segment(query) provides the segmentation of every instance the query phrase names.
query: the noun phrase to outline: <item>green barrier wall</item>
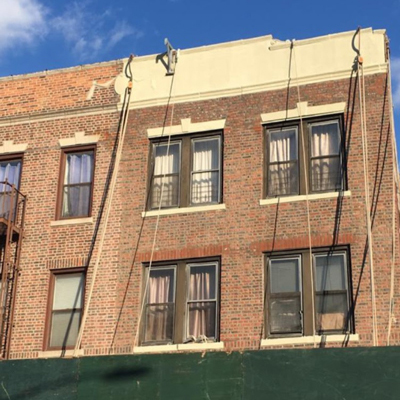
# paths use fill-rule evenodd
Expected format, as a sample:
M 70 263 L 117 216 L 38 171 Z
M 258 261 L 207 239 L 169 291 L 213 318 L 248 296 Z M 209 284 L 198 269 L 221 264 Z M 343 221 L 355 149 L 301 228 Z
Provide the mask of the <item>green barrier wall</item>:
M 305 350 L 279 350 L 236 352 L 229 354 L 221 352 L 209 353 L 146 355 L 91 357 L 76 359 L 20 360 L 0 362 L 0 399 L 10 400 L 57 399 L 63 400 L 92 399 L 100 400 L 116 399 L 120 400 L 147 399 L 195 400 L 242 399 L 363 399 L 400 399 L 400 347 L 380 348 L 327 349 Z

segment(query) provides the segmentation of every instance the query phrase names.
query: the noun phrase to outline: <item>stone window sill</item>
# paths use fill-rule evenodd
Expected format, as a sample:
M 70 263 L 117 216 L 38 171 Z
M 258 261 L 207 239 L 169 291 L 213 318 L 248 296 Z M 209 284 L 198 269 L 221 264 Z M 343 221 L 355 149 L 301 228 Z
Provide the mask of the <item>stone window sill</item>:
M 211 204 L 213 205 L 196 206 L 192 207 L 174 208 L 165 209 L 157 210 L 153 210 L 142 212 L 142 216 L 143 218 L 147 217 L 151 217 L 158 216 L 179 214 L 201 212 L 219 210 L 226 210 L 226 204 Z
M 56 350 L 42 351 L 38 352 L 38 358 L 58 358 L 71 357 L 74 355 L 74 351 L 75 350 L 72 349 L 68 350 Z M 79 349 L 76 354 L 79 357 L 84 355 L 84 351 L 83 349 Z
M 182 351 L 193 351 L 216 350 L 224 350 L 224 342 L 209 342 L 207 343 L 195 343 L 179 344 L 163 345 L 147 346 L 135 347 L 133 352 L 136 354 L 157 353 L 173 352 Z
M 69 225 L 88 224 L 93 224 L 93 217 L 88 217 L 86 218 L 79 218 L 60 220 L 52 221 L 50 222 L 50 226 L 64 226 Z
M 299 196 L 293 195 L 295 196 L 288 196 L 272 198 L 265 199 L 261 199 L 259 202 L 260 205 L 263 205 L 287 203 L 302 201 L 306 201 L 307 197 L 306 195 L 297 195 Z M 351 197 L 351 191 L 347 190 L 349 191 L 337 192 L 322 193 L 308 194 L 308 200 L 312 201 L 315 200 L 338 198 L 340 194 L 343 197 Z
M 280 338 L 264 339 L 261 342 L 261 347 L 280 346 L 286 345 L 309 344 L 313 344 L 328 343 L 351 342 L 359 342 L 359 334 L 351 334 L 347 335 L 343 334 L 338 334 L 336 335 L 329 335 L 315 336 L 315 339 L 313 336 L 295 337 Z

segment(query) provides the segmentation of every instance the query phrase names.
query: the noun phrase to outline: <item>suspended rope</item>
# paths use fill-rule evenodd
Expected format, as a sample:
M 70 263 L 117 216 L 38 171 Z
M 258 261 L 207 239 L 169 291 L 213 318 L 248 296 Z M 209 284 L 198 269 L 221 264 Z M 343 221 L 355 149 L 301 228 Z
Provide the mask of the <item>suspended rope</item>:
M 158 210 L 157 218 L 154 232 L 151 252 L 148 269 L 147 269 L 144 289 L 142 295 L 143 297 L 139 312 L 136 333 L 134 338 L 134 342 L 132 348 L 132 353 L 134 349 L 138 344 L 138 341 L 142 317 L 144 309 L 146 302 L 151 270 L 153 262 L 154 255 L 157 238 L 158 231 L 160 218 L 160 212 L 162 205 L 163 194 L 165 185 L 164 181 L 166 177 L 167 173 L 165 172 L 162 176 L 162 183 L 159 202 L 157 210 Z M 168 136 L 166 157 L 168 158 L 169 156 L 171 137 L 171 129 L 173 121 L 174 113 L 174 102 L 171 107 L 171 111 L 169 129 Z M 172 98 L 172 94 L 176 72 L 177 64 L 175 66 L 175 71 L 172 75 L 170 88 L 167 105 L 166 113 L 168 113 L 168 109 Z M 165 127 L 165 123 L 164 123 L 161 136 L 164 136 Z M 155 168 L 155 165 L 152 166 Z
M 305 151 L 305 146 L 304 133 L 303 120 L 301 108 L 300 83 L 299 85 L 298 75 L 296 55 L 294 48 L 295 41 L 293 39 L 291 45 L 291 50 L 293 53 L 293 57 L 296 75 L 296 83 L 298 102 L 298 109 L 300 124 L 301 138 L 303 157 L 303 168 L 305 172 L 305 176 L 307 177 L 308 175 L 307 165 Z M 309 255 L 309 268 L 311 279 L 311 286 L 315 291 L 314 280 L 312 251 L 311 225 L 310 218 L 309 193 L 308 179 L 306 178 L 305 181 L 305 195 L 306 199 L 307 221 L 308 233 Z M 313 336 L 313 347 L 316 348 L 315 319 L 315 304 L 314 293 L 311 297 L 312 314 Z
M 132 91 L 132 80 L 131 63 L 133 59 L 131 55 L 125 69 L 126 75 L 129 79 L 127 88 L 126 89 L 127 93 L 126 100 L 122 110 L 122 121 L 120 134 L 119 136 L 114 166 L 105 206 L 105 210 L 106 210 L 103 224 L 101 226 L 101 232 L 99 245 L 93 270 L 91 282 L 87 299 L 84 309 L 83 315 L 76 342 L 73 354 L 74 357 L 76 357 L 81 344 L 84 331 L 92 298 L 96 278 L 99 266 L 104 244 L 107 228 L 109 218 L 118 175 L 120 161 L 121 159 L 129 113 L 129 108 Z
M 373 336 L 373 346 L 378 346 L 377 329 L 376 304 L 375 291 L 374 268 L 373 252 L 372 229 L 370 210 L 369 179 L 368 156 L 368 146 L 366 121 L 365 90 L 365 82 L 363 68 L 363 59 L 361 55 L 361 28 L 357 29 L 359 37 L 358 46 L 359 53 L 357 65 L 359 89 L 360 116 L 361 124 L 361 131 L 363 154 L 364 183 L 365 195 L 365 202 L 366 218 L 367 232 L 368 248 L 370 267 L 371 292 L 372 310 Z

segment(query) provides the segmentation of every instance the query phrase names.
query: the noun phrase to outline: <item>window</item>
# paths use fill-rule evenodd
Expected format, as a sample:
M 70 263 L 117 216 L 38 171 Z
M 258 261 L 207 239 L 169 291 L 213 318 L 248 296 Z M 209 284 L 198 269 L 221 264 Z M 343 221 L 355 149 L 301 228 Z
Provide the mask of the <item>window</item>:
M 145 267 L 148 279 L 142 331 L 142 344 L 158 344 L 213 341 L 218 341 L 218 294 L 219 260 L 199 261 L 180 261 L 169 264 L 160 264 L 152 265 L 149 276 L 149 268 Z
M 342 250 L 314 252 L 311 259 L 312 267 L 310 267 L 310 256 L 308 251 L 294 252 L 290 254 L 274 255 L 267 256 L 266 315 L 267 333 L 269 337 L 312 335 L 314 331 L 318 334 L 341 333 L 347 333 L 352 331 L 353 324 L 351 302 L 351 283 L 348 264 L 347 249 Z M 314 318 L 313 315 L 313 302 L 314 304 Z M 312 284 L 314 280 L 314 289 Z
M 265 173 L 266 177 L 265 192 L 265 197 L 273 197 L 305 194 L 307 184 L 310 193 L 339 191 L 345 188 L 344 140 L 342 132 L 342 124 L 340 116 L 335 118 L 314 120 L 304 120 L 302 128 L 299 123 L 283 123 L 266 128 L 266 168 Z M 301 137 L 302 133 L 307 136 L 302 141 Z M 305 157 L 305 164 L 303 158 Z
M 165 141 L 154 141 L 151 145 L 153 169 L 153 175 L 150 179 L 149 209 L 181 207 L 220 203 L 222 198 L 221 189 L 221 134 L 206 136 L 202 135 L 183 136 L 178 140 L 174 140 L 169 143 Z
M 47 341 L 47 349 L 59 349 L 70 348 L 74 346 L 76 341 L 80 325 L 82 314 L 84 297 L 85 273 L 82 269 L 73 271 L 54 272 L 51 276 L 51 289 L 49 295 L 49 303 L 50 315 L 48 316 Z
M 18 157 L 17 158 L 13 157 L 14 158 L 0 158 L 0 217 L 7 218 L 9 214 L 11 207 L 11 195 L 12 185 L 14 185 L 16 189 L 19 189 L 21 173 L 22 162 L 22 158 Z M 17 203 L 17 199 L 15 199 L 15 206 Z
M 57 218 L 61 219 L 87 217 L 91 215 L 91 210 L 93 190 L 94 164 L 94 147 L 76 148 L 62 151 L 59 192 L 57 211 Z

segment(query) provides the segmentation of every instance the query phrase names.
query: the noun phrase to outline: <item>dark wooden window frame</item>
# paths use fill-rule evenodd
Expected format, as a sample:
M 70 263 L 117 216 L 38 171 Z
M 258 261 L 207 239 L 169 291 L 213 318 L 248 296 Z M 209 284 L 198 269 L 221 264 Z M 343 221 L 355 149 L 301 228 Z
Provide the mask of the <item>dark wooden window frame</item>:
M 71 274 L 82 273 L 84 277 L 84 283 L 82 291 L 82 297 L 81 318 L 82 316 L 85 305 L 86 278 L 87 268 L 83 267 L 77 267 L 74 268 L 50 270 L 50 274 L 47 305 L 45 328 L 44 332 L 43 349 L 44 351 L 55 350 L 64 350 L 73 349 L 75 346 L 55 346 L 51 347 L 50 344 L 51 330 L 53 309 L 54 297 L 55 284 L 57 275 L 66 275 Z
M 21 161 L 21 168 L 18 185 L 17 189 L 19 189 L 21 184 L 21 180 L 23 168 L 24 160 L 24 154 L 22 153 L 10 153 L 12 154 L 1 155 L 0 158 L 0 162 L 11 161 Z
M 170 145 L 174 143 L 180 143 L 180 160 L 178 206 L 173 206 L 161 207 L 162 209 L 188 207 L 194 207 L 222 203 L 223 195 L 223 132 L 219 130 L 191 134 L 177 135 L 172 136 L 170 140 Z M 192 180 L 193 164 L 193 141 L 197 139 L 211 139 L 218 138 L 220 147 L 219 162 L 219 191 L 218 202 L 195 203 L 191 203 Z M 154 146 L 160 144 L 164 144 L 168 143 L 168 136 L 151 140 L 150 144 L 148 176 L 147 181 L 148 193 L 147 210 L 156 210 L 159 206 L 151 208 L 152 196 L 152 188 L 154 176 L 155 161 L 154 156 Z
M 90 217 L 92 214 L 93 197 L 94 187 L 94 183 L 96 160 L 96 145 L 84 145 L 82 146 L 74 146 L 62 148 L 61 149 L 60 166 L 59 171 L 58 190 L 56 206 L 56 213 L 55 220 L 64 220 Z M 93 164 L 91 180 L 90 185 L 91 186 L 90 191 L 88 215 L 65 217 L 62 216 L 63 198 L 63 194 L 64 184 L 66 165 L 67 155 L 77 153 L 84 153 L 87 152 L 93 152 Z
M 297 135 L 298 163 L 299 193 L 295 194 L 288 194 L 283 196 L 294 196 L 306 194 L 306 187 L 307 185 L 309 194 L 318 193 L 326 193 L 347 190 L 347 171 L 346 144 L 343 117 L 342 113 L 309 118 L 302 118 L 302 128 L 300 120 L 283 121 L 278 123 L 273 123 L 264 125 L 264 175 L 263 198 L 283 197 L 278 195 L 268 196 L 268 181 L 269 159 L 269 132 L 281 129 L 296 128 L 298 133 Z M 311 191 L 311 165 L 312 161 L 311 152 L 311 125 L 319 123 L 325 123 L 330 121 L 334 121 L 338 122 L 340 138 L 341 139 L 340 148 L 340 161 L 342 176 L 341 188 L 338 190 L 330 190 Z M 303 134 L 303 141 L 301 136 Z
M 160 269 L 166 268 L 167 269 L 175 268 L 174 297 L 175 302 L 174 315 L 173 342 L 167 341 L 145 341 L 145 330 L 146 318 L 145 314 L 147 302 L 144 297 L 149 295 L 149 287 L 144 294 L 146 283 L 148 284 L 149 263 L 143 264 L 142 294 L 141 299 L 144 305 L 142 319 L 141 317 L 140 338 L 139 343 L 143 346 L 154 345 L 177 344 L 182 344 L 187 338 L 187 313 L 189 293 L 190 271 L 190 267 L 196 264 L 216 264 L 216 314 L 215 327 L 216 331 L 215 338 L 210 338 L 217 342 L 219 341 L 220 309 L 220 281 L 221 261 L 220 257 L 206 257 L 208 258 L 176 260 L 152 263 L 151 269 L 155 268 Z
M 316 280 L 314 256 L 318 255 L 335 254 L 345 253 L 347 281 L 348 317 L 347 329 L 345 331 L 341 330 L 323 331 L 317 333 L 317 327 L 314 328 L 317 335 L 354 333 L 355 329 L 353 296 L 352 287 L 351 258 L 350 246 L 340 245 L 333 248 L 326 247 L 322 248 L 317 248 L 312 250 L 312 259 L 310 264 L 310 254 L 309 249 L 302 249 L 282 251 L 282 252 L 265 253 L 265 289 L 264 294 L 265 298 L 264 315 L 265 338 L 312 336 L 314 331 L 313 320 L 317 322 L 316 309 Z M 302 333 L 270 334 L 270 323 L 268 319 L 269 303 L 269 259 L 282 259 L 300 256 L 301 281 L 302 285 L 301 291 L 302 295 L 302 323 L 303 329 Z M 314 320 L 312 313 L 312 306 L 314 296 Z

